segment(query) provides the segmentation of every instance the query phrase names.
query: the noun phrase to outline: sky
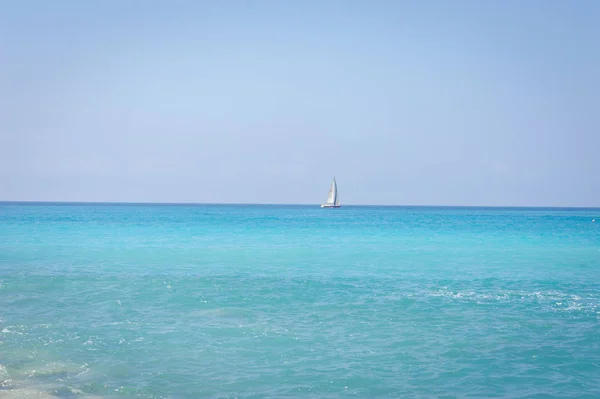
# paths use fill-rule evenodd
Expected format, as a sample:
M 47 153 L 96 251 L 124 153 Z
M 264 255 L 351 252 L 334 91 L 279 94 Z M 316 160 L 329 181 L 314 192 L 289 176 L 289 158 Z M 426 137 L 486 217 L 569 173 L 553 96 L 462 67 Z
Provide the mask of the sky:
M 84 201 L 318 204 L 325 201 L 332 177 L 336 176 L 343 204 L 527 206 L 600 206 L 600 2 L 594 0 L 412 1 L 352 0 L 246 1 L 0 0 L 0 201 Z

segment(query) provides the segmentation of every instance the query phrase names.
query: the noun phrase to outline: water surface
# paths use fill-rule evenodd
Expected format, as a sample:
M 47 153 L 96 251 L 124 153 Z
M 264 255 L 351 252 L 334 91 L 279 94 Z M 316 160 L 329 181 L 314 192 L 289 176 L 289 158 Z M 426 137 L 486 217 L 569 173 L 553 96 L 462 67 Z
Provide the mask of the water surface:
M 533 397 L 590 398 L 600 396 L 600 225 L 600 209 L 546 209 L 359 207 L 332 209 L 304 206 L 45 204 L 0 204 L 0 398 L 32 397 L 63 398 L 207 398 L 230 397 L 267 398 L 314 398 L 377 397 L 430 398 Z

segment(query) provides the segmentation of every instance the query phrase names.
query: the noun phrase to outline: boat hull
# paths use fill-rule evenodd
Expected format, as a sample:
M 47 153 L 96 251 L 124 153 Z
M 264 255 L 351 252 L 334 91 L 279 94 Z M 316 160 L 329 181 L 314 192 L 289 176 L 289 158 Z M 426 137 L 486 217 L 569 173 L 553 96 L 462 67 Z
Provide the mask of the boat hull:
M 339 208 L 342 206 L 340 205 L 333 205 L 323 204 L 322 203 L 321 208 Z

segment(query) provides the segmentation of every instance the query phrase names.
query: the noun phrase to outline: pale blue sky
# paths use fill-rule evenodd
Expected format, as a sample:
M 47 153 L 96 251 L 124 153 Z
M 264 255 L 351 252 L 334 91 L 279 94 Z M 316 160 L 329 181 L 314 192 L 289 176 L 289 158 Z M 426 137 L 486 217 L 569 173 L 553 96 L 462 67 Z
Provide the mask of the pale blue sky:
M 286 203 L 320 203 L 325 200 L 332 175 L 336 174 L 343 204 L 600 206 L 600 1 L 513 0 L 509 1 L 150 1 L 113 0 L 94 1 L 23 1 L 0 1 L 0 200 Z

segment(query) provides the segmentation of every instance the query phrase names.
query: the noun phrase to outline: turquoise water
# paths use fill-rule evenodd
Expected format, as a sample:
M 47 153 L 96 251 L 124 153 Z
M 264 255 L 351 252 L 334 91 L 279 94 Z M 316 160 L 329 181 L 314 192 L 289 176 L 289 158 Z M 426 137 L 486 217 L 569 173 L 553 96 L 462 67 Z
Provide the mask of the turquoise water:
M 309 206 L 4 204 L 0 204 L 0 398 L 32 397 L 253 398 L 392 398 L 496 398 L 592 398 L 600 395 L 600 210 L 358 207 L 325 210 Z

